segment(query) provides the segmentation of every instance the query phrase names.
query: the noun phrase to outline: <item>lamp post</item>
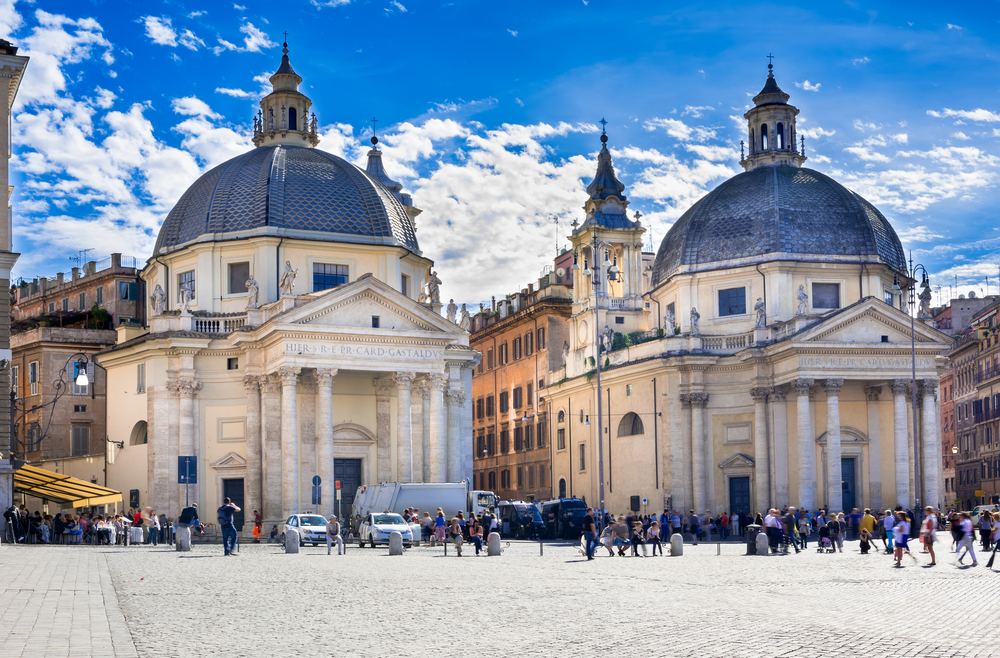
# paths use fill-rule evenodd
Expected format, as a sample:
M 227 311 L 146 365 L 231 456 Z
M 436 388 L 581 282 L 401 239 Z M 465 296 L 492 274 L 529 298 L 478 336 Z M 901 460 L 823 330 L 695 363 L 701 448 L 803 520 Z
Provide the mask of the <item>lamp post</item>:
M 911 322 L 911 389 L 913 416 L 914 472 L 914 497 L 918 510 L 921 506 L 920 460 L 918 431 L 917 390 L 915 363 L 915 334 L 916 276 L 919 272 L 922 276 L 921 287 L 929 291 L 929 275 L 925 267 L 921 264 L 914 264 L 911 251 L 909 262 L 909 271 L 907 272 L 908 312 Z M 901 303 L 903 291 L 900 287 L 898 277 L 894 275 L 894 284 L 891 290 L 893 295 L 900 295 Z M 929 501 L 936 507 L 937 501 Z

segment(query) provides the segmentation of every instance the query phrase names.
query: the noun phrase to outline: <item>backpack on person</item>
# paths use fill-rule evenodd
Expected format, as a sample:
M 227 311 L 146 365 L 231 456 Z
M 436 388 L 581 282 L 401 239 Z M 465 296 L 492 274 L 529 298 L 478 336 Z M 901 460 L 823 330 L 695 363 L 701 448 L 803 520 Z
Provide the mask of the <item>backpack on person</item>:
M 234 512 L 232 506 L 228 505 L 222 505 L 217 512 L 217 519 L 220 527 L 226 527 L 234 525 Z

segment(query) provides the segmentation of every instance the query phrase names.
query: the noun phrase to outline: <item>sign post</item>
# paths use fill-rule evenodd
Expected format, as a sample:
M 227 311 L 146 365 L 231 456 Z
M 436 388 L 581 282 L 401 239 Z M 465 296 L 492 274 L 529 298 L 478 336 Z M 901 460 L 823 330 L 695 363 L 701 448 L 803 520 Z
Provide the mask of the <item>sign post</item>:
M 197 484 L 197 464 L 195 456 L 178 456 L 178 484 L 185 484 L 186 507 L 190 506 L 189 499 L 189 484 Z
M 320 476 L 316 475 L 312 479 L 312 504 L 316 506 L 318 512 L 321 505 L 321 480 Z
M 338 520 L 342 518 L 341 485 L 341 480 L 335 480 L 335 498 L 337 505 L 337 512 Z

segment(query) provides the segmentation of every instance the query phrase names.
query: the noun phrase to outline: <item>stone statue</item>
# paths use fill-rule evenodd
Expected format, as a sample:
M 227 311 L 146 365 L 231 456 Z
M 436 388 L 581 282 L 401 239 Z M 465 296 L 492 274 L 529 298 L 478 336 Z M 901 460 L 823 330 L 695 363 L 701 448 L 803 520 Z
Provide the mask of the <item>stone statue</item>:
M 696 307 L 692 307 L 691 312 L 690 320 L 691 324 L 691 335 L 699 335 L 699 325 L 700 315 L 697 311 Z
M 562 346 L 563 361 L 564 365 L 568 360 L 569 353 L 570 351 L 570 347 L 568 341 L 564 341 L 563 348 Z
M 460 328 L 466 331 L 470 331 L 471 327 L 471 317 L 464 303 L 461 308 L 461 315 L 459 324 Z
M 297 275 L 297 269 L 293 269 L 291 266 L 290 261 L 286 260 L 284 271 L 280 280 L 279 285 L 281 289 L 282 295 L 287 295 L 289 296 L 293 294 L 294 282 Z
M 796 316 L 804 316 L 808 314 L 808 309 L 809 295 L 805 292 L 804 285 L 800 285 L 796 294 L 798 301 Z
M 928 319 L 932 317 L 930 304 L 932 295 L 930 287 L 924 287 L 918 298 L 920 302 L 918 310 L 918 319 Z
M 667 335 L 673 335 L 674 331 L 675 323 L 675 314 L 673 310 L 668 308 L 668 309 L 664 317 L 664 330 Z
M 274 129 L 274 115 L 273 108 L 268 108 L 269 114 L 269 130 L 273 131 Z
M 450 299 L 448 304 L 446 308 L 447 316 L 448 320 L 452 322 L 456 322 L 456 317 L 458 310 L 458 306 L 454 303 L 454 299 Z
M 765 305 L 761 298 L 758 298 L 754 307 L 755 315 L 755 328 L 765 328 L 766 322 L 766 310 Z
M 480 302 L 480 308 L 479 313 L 485 313 L 485 308 L 484 303 Z
M 253 310 L 258 308 L 259 290 L 259 286 L 252 276 L 246 281 L 247 295 L 247 310 Z
M 442 282 L 438 277 L 435 271 L 431 270 L 429 278 L 426 285 L 429 302 L 433 304 L 440 304 L 440 286 Z
M 605 352 L 610 352 L 612 348 L 613 344 L 613 339 L 614 333 L 607 324 L 605 328 L 601 333 L 601 339 L 603 347 Z
M 166 311 L 166 296 L 160 284 L 157 284 L 154 289 L 153 293 L 150 297 L 154 316 L 161 315 Z
M 188 286 L 184 286 L 181 290 L 182 302 L 182 313 L 190 313 L 190 306 L 193 299 L 193 293 L 192 289 Z

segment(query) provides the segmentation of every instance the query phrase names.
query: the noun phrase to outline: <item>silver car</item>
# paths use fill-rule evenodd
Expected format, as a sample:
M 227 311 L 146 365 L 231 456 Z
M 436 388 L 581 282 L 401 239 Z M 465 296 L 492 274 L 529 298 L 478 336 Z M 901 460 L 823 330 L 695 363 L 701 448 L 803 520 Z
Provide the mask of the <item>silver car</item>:
M 299 543 L 301 547 L 310 542 L 313 546 L 326 543 L 326 529 L 327 519 L 321 515 L 313 514 L 298 514 L 288 517 L 285 523 L 282 534 L 289 529 L 295 529 L 299 534 Z
M 413 540 L 412 530 L 399 513 L 370 513 L 361 523 L 359 531 L 359 546 L 363 547 L 367 544 L 374 549 L 378 545 L 388 545 L 391 532 L 399 532 L 402 537 L 403 545 L 408 548 L 412 546 Z

